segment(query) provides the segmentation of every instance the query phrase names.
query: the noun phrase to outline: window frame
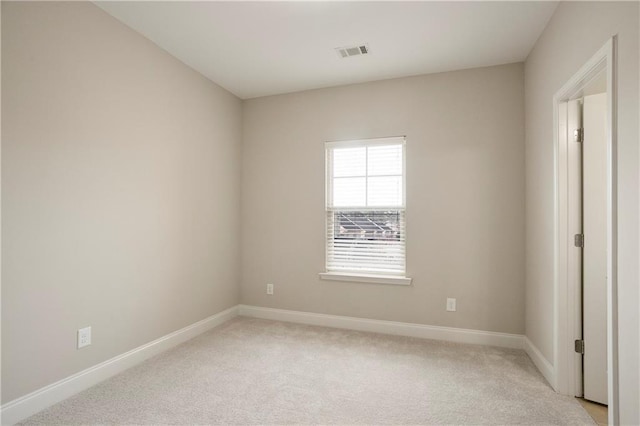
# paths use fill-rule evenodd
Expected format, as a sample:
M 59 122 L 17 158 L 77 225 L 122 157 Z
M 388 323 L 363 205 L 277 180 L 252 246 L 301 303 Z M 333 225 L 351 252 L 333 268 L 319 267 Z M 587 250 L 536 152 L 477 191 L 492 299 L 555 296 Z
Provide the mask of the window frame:
M 318 274 L 324 280 L 355 282 L 378 284 L 411 285 L 412 279 L 406 276 L 406 262 L 407 258 L 406 251 L 407 242 L 406 221 L 406 178 L 407 174 L 406 165 L 406 136 L 396 136 L 392 137 L 325 142 L 325 225 L 324 229 L 325 233 L 325 271 Z M 357 272 L 343 271 L 329 271 L 329 252 L 330 242 L 328 230 L 329 213 L 341 210 L 358 210 L 358 208 L 348 207 L 333 207 L 333 177 L 332 150 L 339 148 L 348 148 L 393 145 L 402 145 L 402 201 L 401 206 L 381 206 L 363 207 L 364 210 L 397 210 L 402 212 L 404 223 L 404 271 L 397 274 L 385 274 L 374 271 L 361 271 Z M 369 178 L 368 171 L 365 171 L 365 179 Z

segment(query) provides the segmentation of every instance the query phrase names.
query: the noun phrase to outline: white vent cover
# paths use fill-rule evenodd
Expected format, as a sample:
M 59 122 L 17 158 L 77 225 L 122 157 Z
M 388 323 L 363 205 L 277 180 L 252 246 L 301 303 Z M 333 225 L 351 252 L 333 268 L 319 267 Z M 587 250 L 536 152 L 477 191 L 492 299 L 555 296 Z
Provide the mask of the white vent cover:
M 340 58 L 345 58 L 355 56 L 365 55 L 370 53 L 369 47 L 365 43 L 360 45 L 351 46 L 335 48 L 335 49 L 338 54 Z

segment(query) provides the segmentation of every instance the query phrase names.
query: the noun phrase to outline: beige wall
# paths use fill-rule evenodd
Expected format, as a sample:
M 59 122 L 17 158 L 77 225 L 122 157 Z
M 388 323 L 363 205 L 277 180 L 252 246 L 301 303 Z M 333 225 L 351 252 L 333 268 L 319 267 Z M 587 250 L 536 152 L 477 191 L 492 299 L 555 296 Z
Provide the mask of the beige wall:
M 512 333 L 524 332 L 524 131 L 523 64 L 501 66 L 399 79 L 248 100 L 244 102 L 242 206 L 242 302 L 247 304 L 313 312 Z M 414 285 L 402 286 L 323 281 L 318 278 L 325 261 L 324 164 L 324 141 L 390 136 L 407 135 L 407 271 Z M 454 313 L 444 311 L 446 297 L 457 297 L 458 310 Z M 265 295 L 266 282 L 275 283 L 275 296 Z
M 618 257 L 620 372 L 620 419 L 623 424 L 640 424 L 639 404 L 638 297 L 638 150 L 638 95 L 639 91 L 638 82 L 638 27 L 639 11 L 637 2 L 562 2 L 526 62 L 525 70 L 526 102 L 526 185 L 527 249 L 526 335 L 541 351 L 549 362 L 553 363 L 553 305 L 554 261 L 553 257 L 554 183 L 554 163 L 552 98 L 556 91 L 614 34 L 618 34 L 619 71 L 618 104 Z
M 2 3 L 2 220 L 2 398 L 6 402 L 232 306 L 238 303 L 239 170 L 242 102 L 90 3 Z M 76 351 L 76 329 L 85 326 L 93 326 L 93 346 Z

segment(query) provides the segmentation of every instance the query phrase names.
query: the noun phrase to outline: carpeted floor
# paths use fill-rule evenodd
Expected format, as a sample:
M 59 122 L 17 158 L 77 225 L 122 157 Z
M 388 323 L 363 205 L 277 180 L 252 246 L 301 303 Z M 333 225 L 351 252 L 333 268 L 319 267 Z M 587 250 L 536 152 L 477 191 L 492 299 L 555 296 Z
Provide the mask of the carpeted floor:
M 253 319 L 240 317 L 29 418 L 23 424 L 395 424 L 560 424 L 596 424 L 575 399 L 554 393 L 523 351 L 409 338 Z

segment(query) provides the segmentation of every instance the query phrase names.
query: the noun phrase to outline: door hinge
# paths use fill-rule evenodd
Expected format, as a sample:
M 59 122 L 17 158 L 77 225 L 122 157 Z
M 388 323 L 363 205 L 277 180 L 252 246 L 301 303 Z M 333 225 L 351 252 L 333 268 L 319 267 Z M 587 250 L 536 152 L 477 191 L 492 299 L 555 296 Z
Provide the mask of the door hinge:
M 584 234 L 575 234 L 574 237 L 574 246 L 577 247 L 584 247 Z
M 575 340 L 574 344 L 575 346 L 575 352 L 580 354 L 584 354 L 585 347 L 584 346 L 584 340 Z
M 584 136 L 584 128 L 574 129 L 574 141 L 577 142 L 583 142 Z

